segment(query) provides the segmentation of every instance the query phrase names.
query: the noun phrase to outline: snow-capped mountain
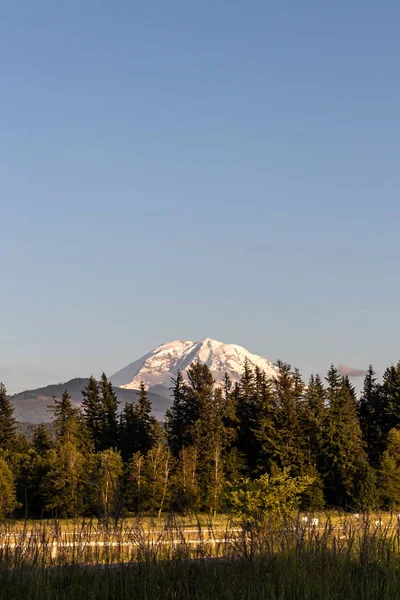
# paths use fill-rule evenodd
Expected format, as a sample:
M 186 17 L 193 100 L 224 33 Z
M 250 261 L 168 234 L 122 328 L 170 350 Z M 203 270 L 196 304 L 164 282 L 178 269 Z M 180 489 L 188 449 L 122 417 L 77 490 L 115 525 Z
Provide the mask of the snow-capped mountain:
M 246 358 L 253 368 L 257 366 L 264 371 L 270 378 L 276 374 L 276 368 L 271 362 L 264 358 L 251 353 L 243 347 L 206 338 L 198 342 L 186 341 L 175 341 L 160 345 L 152 351 L 114 374 L 111 378 L 113 385 L 128 389 L 138 389 L 141 381 L 145 383 L 146 387 L 157 393 L 162 393 L 162 386 L 170 394 L 168 389 L 171 385 L 171 378 L 175 376 L 179 369 L 185 377 L 185 370 L 193 363 L 197 361 L 207 364 L 217 381 L 221 380 L 227 371 L 233 381 L 238 381 L 243 371 Z

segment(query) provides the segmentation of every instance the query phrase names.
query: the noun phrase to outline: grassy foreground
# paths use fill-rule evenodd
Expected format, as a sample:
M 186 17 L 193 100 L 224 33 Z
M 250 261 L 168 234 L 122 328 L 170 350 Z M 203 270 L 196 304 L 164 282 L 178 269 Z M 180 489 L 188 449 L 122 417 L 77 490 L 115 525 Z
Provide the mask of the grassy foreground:
M 167 523 L 161 532 L 144 529 L 140 523 L 90 527 L 84 523 L 74 534 L 65 536 L 59 525 L 23 532 L 13 536 L 5 528 L 0 534 L 0 599 L 107 599 L 134 598 L 148 600 L 206 599 L 275 600 L 356 600 L 392 600 L 400 597 L 400 540 L 397 519 L 386 516 L 381 522 L 375 518 L 328 520 L 313 527 L 298 518 L 279 523 L 272 521 L 257 530 L 227 527 L 224 533 L 211 527 L 186 531 L 173 521 Z

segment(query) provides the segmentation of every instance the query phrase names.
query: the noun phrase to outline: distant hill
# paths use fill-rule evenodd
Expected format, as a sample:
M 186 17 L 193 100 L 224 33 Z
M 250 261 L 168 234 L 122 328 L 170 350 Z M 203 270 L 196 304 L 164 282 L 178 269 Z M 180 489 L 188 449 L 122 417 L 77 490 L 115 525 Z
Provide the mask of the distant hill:
M 14 406 L 14 413 L 17 420 L 21 422 L 30 423 L 34 423 L 49 422 L 51 416 L 47 407 L 52 403 L 53 395 L 59 400 L 66 389 L 70 395 L 75 405 L 80 406 L 82 399 L 81 392 L 88 382 L 88 378 L 76 378 L 64 383 L 51 385 L 41 388 L 25 391 L 9 397 Z M 152 413 L 159 419 L 163 419 L 166 411 L 172 403 L 172 399 L 160 395 L 149 391 L 149 398 L 152 403 Z M 137 400 L 138 394 L 137 390 L 131 390 L 115 387 L 113 388 L 120 403 L 120 410 L 127 403 L 134 402 Z

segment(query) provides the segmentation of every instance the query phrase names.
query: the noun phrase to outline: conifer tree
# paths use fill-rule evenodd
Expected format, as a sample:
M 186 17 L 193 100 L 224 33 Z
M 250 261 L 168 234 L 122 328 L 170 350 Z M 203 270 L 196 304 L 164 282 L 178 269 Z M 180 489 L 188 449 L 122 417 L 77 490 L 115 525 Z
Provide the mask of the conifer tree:
M 186 414 L 188 434 L 187 435 L 187 443 L 195 443 L 199 441 L 198 426 L 199 419 L 208 409 L 211 405 L 213 397 L 214 385 L 215 383 L 211 372 L 207 365 L 197 362 L 190 366 L 187 372 L 188 379 L 187 398 L 187 405 Z
M 140 383 L 139 396 L 136 403 L 126 403 L 123 409 L 120 422 L 120 434 L 122 455 L 125 461 L 129 460 L 132 455 L 138 452 L 144 455 L 151 449 L 154 443 L 155 439 L 154 429 L 156 425 L 156 420 L 151 413 L 151 403 L 148 397 L 147 391 L 143 382 Z
M 278 372 L 277 376 L 273 378 L 273 391 L 275 399 L 276 409 L 276 428 L 275 461 L 276 465 L 280 468 L 291 468 L 295 474 L 300 474 L 305 458 L 304 438 L 301 426 L 301 417 L 304 387 L 300 374 L 297 370 L 292 371 L 291 366 L 281 361 L 277 361 Z
M 96 451 L 103 449 L 104 424 L 105 420 L 104 406 L 100 396 L 99 382 L 91 375 L 87 384 L 82 391 L 83 400 L 82 403 L 82 408 L 88 433 L 94 445 Z
M 151 413 L 151 402 L 148 397 L 147 391 L 142 380 L 139 390 L 139 397 L 136 405 L 135 406 L 135 410 L 137 421 L 137 429 L 136 440 L 138 449 L 142 454 L 146 454 L 152 447 L 154 443 L 154 428 L 156 420 Z
M 239 452 L 245 457 L 247 468 L 250 475 L 256 472 L 259 460 L 259 444 L 256 433 L 259 421 L 259 407 L 257 404 L 254 373 L 246 359 L 238 387 L 236 388 L 237 394 L 237 401 L 236 405 L 237 417 L 239 424 L 236 446 Z
M 70 395 L 66 389 L 59 400 L 53 396 L 53 405 L 48 406 L 53 415 L 53 426 L 56 437 L 59 443 L 70 442 L 76 443 L 79 440 L 81 432 L 80 430 L 79 409 L 73 406 Z
M 375 467 L 378 466 L 385 448 L 389 420 L 388 413 L 387 399 L 382 391 L 382 387 L 377 382 L 373 368 L 370 364 L 365 378 L 363 390 L 360 400 L 359 407 L 360 424 L 365 442 L 370 463 Z
M 383 397 L 382 399 L 386 413 L 386 417 L 383 426 L 383 434 L 385 438 L 385 443 L 390 429 L 397 427 L 400 427 L 400 360 L 398 363 L 387 368 L 383 376 L 382 389 Z
M 307 450 L 306 453 L 306 461 L 311 465 L 319 469 L 321 468 L 321 456 L 323 449 L 323 441 L 326 425 L 327 410 L 326 397 L 326 392 L 320 376 L 311 374 L 305 394 L 303 412 L 302 411 L 303 427 Z
M 119 435 L 121 452 L 124 461 L 128 462 L 134 453 L 138 451 L 139 446 L 137 437 L 138 435 L 138 416 L 135 405 L 134 403 L 126 403 L 122 411 L 120 420 Z
M 341 378 L 336 368 L 331 364 L 327 377 L 328 386 L 327 393 L 329 403 L 324 451 L 324 472 L 327 500 L 329 504 L 344 507 L 349 503 L 357 503 L 356 493 L 357 481 L 359 486 L 360 473 L 365 472 L 367 460 L 360 426 L 357 413 L 357 406 L 354 391 L 347 378 Z
M 276 431 L 277 421 L 277 408 L 271 381 L 267 379 L 264 372 L 259 376 L 256 370 L 256 390 L 258 409 L 255 417 L 254 430 L 259 446 L 257 450 L 257 474 L 270 472 L 276 462 L 278 454 L 278 440 Z
M 99 435 L 99 445 L 102 449 L 117 448 L 118 444 L 118 401 L 111 382 L 109 382 L 104 372 L 101 377 L 100 385 L 101 395 L 101 407 L 102 419 L 101 432 Z
M 12 404 L 7 395 L 6 389 L 3 383 L 0 382 L 0 449 L 9 449 L 12 447 L 16 434 L 16 422 L 14 416 L 14 409 Z
M 188 442 L 188 435 L 189 425 L 188 420 L 187 389 L 181 371 L 178 369 L 176 378 L 172 378 L 172 386 L 171 390 L 174 399 L 171 407 L 166 414 L 166 422 L 165 426 L 167 434 L 169 445 L 174 456 L 177 457 L 182 449 Z
M 53 443 L 47 427 L 43 424 L 39 424 L 35 429 L 32 440 L 33 447 L 35 451 L 38 455 L 43 456 L 53 447 Z

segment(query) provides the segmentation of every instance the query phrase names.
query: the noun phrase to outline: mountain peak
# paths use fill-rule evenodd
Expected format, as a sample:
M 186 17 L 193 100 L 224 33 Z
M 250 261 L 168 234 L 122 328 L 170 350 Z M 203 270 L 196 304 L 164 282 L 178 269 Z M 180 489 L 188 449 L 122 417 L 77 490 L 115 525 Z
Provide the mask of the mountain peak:
M 110 378 L 114 385 L 128 389 L 138 389 L 142 380 L 148 388 L 159 386 L 170 387 L 172 378 L 176 376 L 178 370 L 182 371 L 184 378 L 190 365 L 196 362 L 206 363 L 217 382 L 223 379 L 224 374 L 228 373 L 234 382 L 239 380 L 244 368 L 246 359 L 253 368 L 257 367 L 266 372 L 267 376 L 272 377 L 276 374 L 276 369 L 272 363 L 263 357 L 252 354 L 243 347 L 218 341 L 208 337 L 196 342 L 179 340 L 162 344 L 155 349 L 116 373 Z

